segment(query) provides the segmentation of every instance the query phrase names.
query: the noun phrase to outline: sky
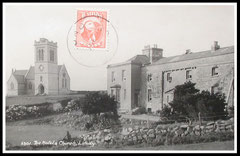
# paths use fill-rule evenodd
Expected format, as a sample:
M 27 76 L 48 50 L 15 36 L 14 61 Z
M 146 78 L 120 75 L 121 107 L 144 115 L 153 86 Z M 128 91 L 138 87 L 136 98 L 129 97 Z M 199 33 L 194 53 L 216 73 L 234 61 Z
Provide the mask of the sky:
M 13 69 L 21 70 L 24 69 L 29 69 L 30 65 L 34 66 L 34 41 L 44 37 L 51 41 L 58 42 L 58 64 L 65 64 L 71 79 L 70 90 L 106 90 L 107 86 L 107 65 L 109 64 L 122 62 L 138 54 L 142 54 L 142 49 L 147 45 L 157 44 L 158 47 L 163 49 L 163 56 L 166 57 L 184 54 L 187 48 L 194 52 L 209 50 L 214 41 L 218 41 L 221 47 L 230 46 L 234 45 L 234 29 L 235 23 L 234 10 L 234 6 L 230 5 L 185 5 L 139 4 L 117 4 L 119 5 L 109 4 L 94 5 L 86 4 L 60 5 L 54 4 L 26 4 L 20 5 L 13 4 L 5 6 L 4 15 L 4 38 L 5 75 L 7 81 Z M 80 64 L 73 60 L 68 51 L 66 42 L 69 29 L 75 20 L 77 9 L 83 9 L 108 10 L 110 22 L 116 30 L 118 37 L 118 48 L 113 58 L 104 65 L 93 67 L 87 67 Z

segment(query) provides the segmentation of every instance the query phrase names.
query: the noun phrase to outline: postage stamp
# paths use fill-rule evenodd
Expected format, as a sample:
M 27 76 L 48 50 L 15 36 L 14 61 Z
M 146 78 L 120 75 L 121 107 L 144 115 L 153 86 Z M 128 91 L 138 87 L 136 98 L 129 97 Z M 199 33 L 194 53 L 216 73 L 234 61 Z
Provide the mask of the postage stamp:
M 76 33 L 76 40 L 75 47 L 86 48 L 104 49 L 106 48 L 107 38 L 107 13 L 108 15 L 107 11 L 100 11 L 82 10 L 78 10 L 77 13 Z

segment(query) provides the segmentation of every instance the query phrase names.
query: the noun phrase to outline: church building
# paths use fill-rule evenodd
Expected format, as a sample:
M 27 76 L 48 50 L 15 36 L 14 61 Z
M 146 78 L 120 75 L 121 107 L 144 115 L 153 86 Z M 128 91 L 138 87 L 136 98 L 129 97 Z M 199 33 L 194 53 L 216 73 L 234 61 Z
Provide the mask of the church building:
M 40 40 L 35 42 L 34 47 L 35 45 L 35 53 L 34 51 L 35 59 L 35 66 L 30 66 L 29 70 L 13 70 L 11 75 L 7 82 L 7 96 L 28 95 L 47 95 L 68 94 L 70 91 L 70 78 L 65 65 L 58 65 L 57 42 L 53 42 L 48 40 L 44 38 L 40 38 Z

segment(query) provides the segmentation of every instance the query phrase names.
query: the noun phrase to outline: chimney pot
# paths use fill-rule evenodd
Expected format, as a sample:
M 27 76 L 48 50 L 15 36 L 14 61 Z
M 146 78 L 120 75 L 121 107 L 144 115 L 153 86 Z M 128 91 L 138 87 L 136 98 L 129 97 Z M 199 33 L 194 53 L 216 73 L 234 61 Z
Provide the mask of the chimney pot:
M 218 45 L 218 41 L 214 41 L 214 42 L 211 48 L 212 52 L 216 51 L 216 50 L 220 49 L 220 46 Z
M 191 49 L 187 49 L 185 54 L 187 54 L 191 53 Z

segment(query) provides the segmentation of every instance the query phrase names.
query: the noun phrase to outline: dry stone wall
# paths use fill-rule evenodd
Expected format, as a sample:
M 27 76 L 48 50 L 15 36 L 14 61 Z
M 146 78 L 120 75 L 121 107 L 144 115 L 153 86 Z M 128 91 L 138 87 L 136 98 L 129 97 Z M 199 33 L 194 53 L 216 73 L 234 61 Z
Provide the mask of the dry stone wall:
M 150 143 L 155 139 L 157 139 L 165 137 L 165 140 L 169 136 L 182 138 L 181 137 L 193 135 L 191 136 L 203 136 L 209 133 L 228 132 L 233 132 L 234 130 L 234 125 L 233 118 L 229 119 L 231 120 L 221 120 L 214 122 L 208 122 L 207 124 L 203 125 L 188 125 L 184 124 L 178 125 L 158 125 L 154 128 L 150 128 L 137 126 L 134 128 L 130 127 L 126 128 L 123 128 L 117 133 L 112 132 L 110 129 L 106 129 L 102 131 L 93 132 L 88 134 L 86 134 L 79 136 L 79 139 L 82 145 L 104 145 L 102 144 L 112 145 L 116 143 L 116 142 L 120 142 L 123 144 L 131 144 Z

